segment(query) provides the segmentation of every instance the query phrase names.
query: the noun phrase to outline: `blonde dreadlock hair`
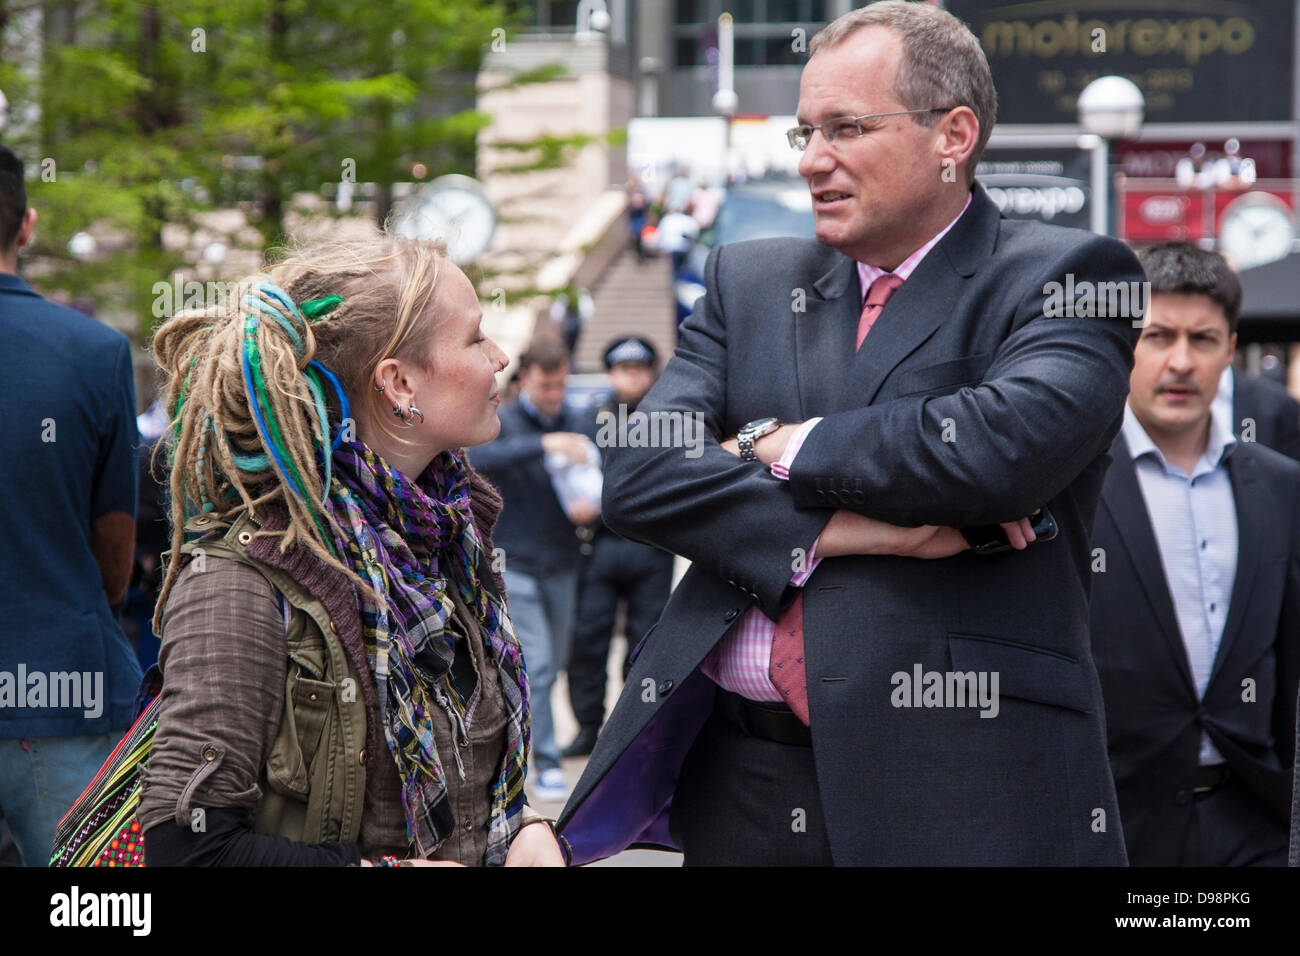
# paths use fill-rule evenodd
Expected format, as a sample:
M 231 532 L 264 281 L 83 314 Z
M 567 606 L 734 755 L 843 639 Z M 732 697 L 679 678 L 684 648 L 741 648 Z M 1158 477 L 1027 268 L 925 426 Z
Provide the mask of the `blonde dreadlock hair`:
M 172 554 L 178 559 L 183 542 L 187 502 L 222 521 L 274 502 L 284 504 L 289 516 L 280 551 L 301 545 L 369 591 L 369 585 L 333 553 L 332 530 L 339 530 L 325 502 L 331 446 L 329 422 L 323 419 L 327 403 L 335 421 L 346 405 L 367 411 L 372 422 L 398 442 L 410 442 L 391 430 L 372 380 L 377 364 L 393 357 L 424 366 L 440 316 L 432 323 L 421 320 L 433 300 L 445 257 L 442 243 L 383 236 L 361 240 L 343 240 L 299 246 L 261 276 L 239 283 L 238 295 L 222 304 L 179 312 L 156 330 L 152 350 L 167 377 L 166 398 L 171 424 L 167 442 L 170 465 Z M 161 634 L 162 612 L 181 563 L 171 560 L 155 609 L 154 630 Z M 345 392 L 328 403 L 326 385 L 317 368 Z M 323 457 L 324 481 L 318 470 L 318 456 Z

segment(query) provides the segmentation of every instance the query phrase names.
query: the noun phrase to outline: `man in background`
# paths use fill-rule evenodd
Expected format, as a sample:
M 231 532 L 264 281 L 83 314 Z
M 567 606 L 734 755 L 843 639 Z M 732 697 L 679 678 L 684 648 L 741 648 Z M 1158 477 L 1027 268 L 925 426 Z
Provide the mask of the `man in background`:
M 627 650 L 622 669 L 626 678 L 632 652 L 662 613 L 671 589 L 673 557 L 669 552 L 624 538 L 596 521 L 589 553 L 583 560 L 578 591 L 578 607 L 568 668 L 569 699 L 580 729 L 562 756 L 575 757 L 590 755 L 604 719 L 608 657 L 620 601 L 625 605 Z M 599 435 L 601 421 L 616 421 L 631 415 L 657 378 L 657 354 L 652 344 L 642 337 L 615 339 L 603 354 L 611 392 L 610 399 L 597 408 L 590 426 L 594 435 Z
M 1141 253 L 1152 295 L 1136 356 L 1123 427 L 1112 446 L 1094 532 L 1091 601 L 1092 643 L 1104 696 L 1108 745 L 1130 864 L 1152 866 L 1286 865 L 1297 682 L 1300 678 L 1300 465 L 1259 443 L 1235 440 L 1214 399 L 1221 374 L 1233 358 L 1242 293 L 1239 281 L 1221 257 L 1189 243 L 1169 243 Z
M 130 723 L 141 670 L 111 607 L 123 600 L 132 568 L 136 498 L 136 415 L 130 346 L 125 336 L 80 313 L 42 299 L 17 274 L 18 250 L 31 242 L 38 214 L 27 207 L 22 164 L 11 151 L 0 145 L 0 335 L 5 343 L 5 371 L 0 376 L 0 444 L 6 451 L 0 458 L 0 545 L 9 556 L 0 575 L 0 810 L 25 865 L 47 865 L 57 823 L 93 778 Z
M 520 358 L 518 399 L 500 407 L 501 432 L 492 443 L 470 450 L 471 463 L 499 489 L 505 503 L 494 531 L 494 541 L 504 558 L 503 576 L 511 620 L 520 640 L 529 681 L 533 756 L 538 775 L 534 790 L 537 800 L 563 800 L 567 794 L 554 727 L 550 698 L 558 667 L 566 660 L 576 597 L 580 544 L 576 528 L 599 519 L 598 506 L 565 511 L 551 476 L 557 462 L 584 463 L 594 450 L 581 416 L 564 405 L 570 356 L 563 342 L 550 336 L 536 339 Z

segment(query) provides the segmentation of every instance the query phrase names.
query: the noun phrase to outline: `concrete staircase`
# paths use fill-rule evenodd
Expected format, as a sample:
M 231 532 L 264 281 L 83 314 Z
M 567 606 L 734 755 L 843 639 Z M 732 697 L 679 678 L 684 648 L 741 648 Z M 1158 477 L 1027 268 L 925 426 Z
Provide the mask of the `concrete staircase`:
M 676 340 L 673 298 L 671 286 L 671 261 L 667 256 L 651 258 L 640 264 L 630 247 L 619 255 L 591 289 L 595 311 L 577 341 L 574 372 L 604 372 L 603 353 L 607 344 L 618 336 L 640 335 L 652 342 L 659 354 L 661 368 L 672 355 Z

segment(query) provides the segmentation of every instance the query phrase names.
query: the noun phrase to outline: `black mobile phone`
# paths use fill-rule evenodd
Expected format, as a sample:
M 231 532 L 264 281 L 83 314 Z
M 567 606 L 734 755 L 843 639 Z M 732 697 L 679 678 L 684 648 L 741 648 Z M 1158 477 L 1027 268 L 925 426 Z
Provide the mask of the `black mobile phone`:
M 965 539 L 975 553 L 984 556 L 1000 553 L 1012 549 L 1006 534 L 1000 524 L 967 527 L 959 529 Z M 1049 509 L 1045 505 L 1037 515 L 1032 516 L 1032 525 L 1036 538 L 1030 545 L 1056 538 L 1059 529 Z

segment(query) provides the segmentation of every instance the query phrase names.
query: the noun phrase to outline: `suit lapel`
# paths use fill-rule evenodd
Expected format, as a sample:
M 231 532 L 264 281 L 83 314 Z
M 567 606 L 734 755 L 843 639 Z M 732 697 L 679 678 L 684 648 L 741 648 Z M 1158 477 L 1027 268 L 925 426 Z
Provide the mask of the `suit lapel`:
M 1139 582 L 1156 619 L 1171 656 L 1190 693 L 1198 697 L 1166 578 L 1161 557 L 1143 495 L 1137 479 L 1135 464 L 1121 432 L 1112 445 L 1111 451 L 1113 462 L 1106 475 L 1101 501 L 1116 525 L 1119 539 L 1130 555 Z
M 934 333 L 953 312 L 953 304 L 960 296 L 960 278 L 954 273 L 948 260 L 935 249 L 927 254 L 915 271 L 897 290 L 881 311 L 851 365 L 851 387 L 858 406 L 872 402 L 888 375 L 912 352 Z
M 1232 487 L 1238 527 L 1238 541 L 1236 570 L 1228 615 L 1211 672 L 1210 681 L 1212 685 L 1240 632 L 1259 567 L 1259 546 L 1268 536 L 1267 517 L 1268 505 L 1271 501 L 1256 482 L 1255 460 L 1238 445 L 1228 457 L 1225 463 Z
M 973 275 L 992 255 L 996 247 L 1000 226 L 1000 212 L 978 183 L 973 190 L 970 205 L 939 243 L 930 251 L 881 311 L 851 366 L 851 384 L 854 408 L 873 402 L 886 378 L 901 362 L 935 333 L 962 300 L 964 279 Z
M 796 370 L 802 420 L 859 406 L 866 403 L 849 400 L 848 374 L 852 363 L 857 325 L 861 312 L 861 295 L 856 263 L 850 258 L 836 254 L 834 266 L 813 284 L 814 295 L 808 296 L 805 311 L 795 313 L 796 335 Z

